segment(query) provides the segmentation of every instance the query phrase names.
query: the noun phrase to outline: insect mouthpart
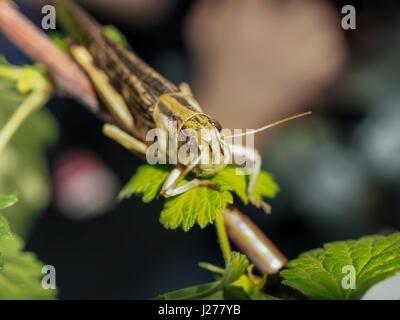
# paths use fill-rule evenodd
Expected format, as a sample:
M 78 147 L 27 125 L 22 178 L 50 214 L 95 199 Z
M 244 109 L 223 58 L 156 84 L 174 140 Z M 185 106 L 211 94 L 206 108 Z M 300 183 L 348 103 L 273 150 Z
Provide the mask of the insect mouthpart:
M 229 150 L 223 140 L 220 133 L 221 127 L 218 121 L 214 120 L 205 114 L 195 114 L 195 115 L 186 120 L 179 131 L 179 137 L 180 145 L 179 147 L 178 162 L 186 166 L 198 159 L 198 161 L 192 172 L 196 177 L 206 177 L 214 175 L 225 167 L 225 157 L 230 154 Z
M 228 144 L 225 143 L 223 139 L 220 135 L 218 131 L 214 129 L 208 133 L 202 132 L 202 136 L 199 142 L 199 153 L 201 158 L 199 162 L 193 170 L 193 173 L 198 177 L 209 177 L 214 175 L 223 169 L 227 165 L 230 158 L 230 150 Z

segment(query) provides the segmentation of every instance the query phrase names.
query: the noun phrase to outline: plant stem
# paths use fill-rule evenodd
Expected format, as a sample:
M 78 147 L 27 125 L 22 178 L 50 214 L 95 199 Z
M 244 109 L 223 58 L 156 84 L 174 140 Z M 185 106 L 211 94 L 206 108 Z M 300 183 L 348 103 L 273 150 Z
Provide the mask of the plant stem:
M 199 267 L 203 268 L 214 273 L 224 274 L 225 269 L 208 263 L 200 262 L 199 265 Z
M 216 228 L 219 240 L 219 243 L 224 257 L 225 263 L 226 264 L 228 263 L 231 258 L 231 250 L 227 234 L 224 223 L 223 217 L 221 212 L 217 210 L 216 215 L 215 221 L 216 223 Z
M 54 80 L 63 93 L 68 93 L 83 103 L 93 112 L 101 117 L 104 116 L 99 106 L 95 92 L 88 78 L 79 66 L 66 54 L 59 49 L 52 43 L 44 32 L 38 28 L 24 16 L 14 7 L 7 4 L 0 0 L 0 31 L 4 33 L 7 37 L 20 47 L 22 51 L 30 56 L 34 61 L 41 62 L 52 76 Z
M 0 131 L 0 152 L 2 151 L 9 141 L 13 135 L 22 123 L 30 114 L 41 107 L 46 103 L 49 98 L 50 94 L 44 89 L 40 88 L 40 89 L 35 90 L 30 94 L 28 96 L 17 109 L 10 118 L 5 125 Z

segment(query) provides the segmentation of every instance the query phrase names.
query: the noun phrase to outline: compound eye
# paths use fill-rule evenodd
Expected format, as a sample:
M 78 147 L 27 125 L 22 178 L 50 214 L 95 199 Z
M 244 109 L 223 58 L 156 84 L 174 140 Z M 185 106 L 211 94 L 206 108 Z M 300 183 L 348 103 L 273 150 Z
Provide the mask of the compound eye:
M 218 121 L 214 119 L 210 119 L 211 124 L 215 126 L 216 127 L 218 131 L 221 131 L 222 130 L 222 126 L 221 125 Z

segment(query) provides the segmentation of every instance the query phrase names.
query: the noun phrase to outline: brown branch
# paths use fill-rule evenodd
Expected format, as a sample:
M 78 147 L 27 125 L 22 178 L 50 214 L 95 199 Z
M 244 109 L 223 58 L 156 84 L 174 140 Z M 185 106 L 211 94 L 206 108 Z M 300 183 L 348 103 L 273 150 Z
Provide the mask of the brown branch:
M 0 0 L 0 30 L 24 52 L 34 60 L 43 63 L 52 76 L 60 90 L 72 96 L 89 108 L 92 112 L 96 113 L 100 112 L 99 104 L 95 92 L 92 87 L 89 80 L 83 72 L 71 58 L 56 47 L 49 39 L 44 32 L 34 26 L 26 17 L 19 13 L 15 7 L 2 0 Z
M 68 55 L 65 54 L 54 45 L 42 31 L 37 28 L 27 19 L 22 15 L 12 6 L 0 0 L 0 29 L 17 45 L 27 54 L 33 59 L 44 64 L 50 73 L 56 81 L 57 85 L 60 90 L 69 94 L 81 102 L 99 117 L 103 120 L 110 117 L 101 111 L 95 92 L 90 82 L 85 74 Z M 229 206 L 223 212 L 223 217 L 229 238 L 233 241 L 240 250 L 245 253 L 248 257 L 261 272 L 267 272 L 271 274 L 277 273 L 286 264 L 287 259 L 255 224 L 247 216 L 242 213 L 234 206 Z

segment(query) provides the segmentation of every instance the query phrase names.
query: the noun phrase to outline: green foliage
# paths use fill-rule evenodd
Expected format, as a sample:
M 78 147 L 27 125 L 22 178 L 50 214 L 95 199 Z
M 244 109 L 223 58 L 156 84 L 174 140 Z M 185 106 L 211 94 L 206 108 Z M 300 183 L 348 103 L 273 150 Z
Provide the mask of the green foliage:
M 279 300 L 279 299 L 270 295 L 263 293 L 262 290 L 263 289 L 267 279 L 267 274 L 266 272 L 262 278 L 254 277 L 252 272 L 254 265 L 247 265 L 247 273 L 243 273 L 243 271 L 240 271 L 241 275 L 237 280 L 225 287 L 224 291 L 223 298 L 227 300 Z M 206 263 L 199 263 L 199 266 L 208 270 L 216 274 L 224 274 L 225 270 L 222 268 Z
M 368 289 L 377 283 L 400 272 L 400 233 L 395 233 L 386 237 L 381 235 L 367 236 L 357 240 L 342 241 L 325 244 L 323 250 L 322 248 L 309 251 L 302 254 L 296 259 L 288 263 L 285 270 L 281 271 L 281 275 L 284 279 L 283 283 L 299 291 L 311 299 L 361 299 Z M 347 273 L 342 272 L 344 266 L 353 266 L 356 274 L 355 289 L 343 289 L 342 282 Z
M 226 266 L 225 271 L 223 274 L 221 281 L 223 286 L 227 286 L 240 278 L 242 274 L 244 274 L 245 270 L 249 263 L 245 255 L 241 254 L 237 252 L 232 252 L 232 255 Z
M 13 194 L 7 195 L 0 194 L 0 210 L 4 209 L 11 206 L 16 203 L 18 199 L 16 194 L 14 192 Z M 6 219 L 3 215 L 0 215 L 0 239 L 9 238 L 11 237 L 11 233 L 9 227 L 9 225 Z M 1 255 L 0 258 L 1 260 Z M 1 263 L 0 266 L 1 268 Z
M 192 189 L 180 195 L 166 199 L 164 209 L 161 213 L 160 220 L 164 227 L 170 229 L 175 229 L 180 226 L 186 231 L 190 229 L 196 222 L 202 228 L 214 221 L 216 212 L 221 211 L 226 207 L 226 205 L 233 202 L 232 192 L 235 192 L 244 203 L 248 204 L 247 189 L 247 175 L 237 175 L 234 166 L 229 166 L 210 179 L 212 181 L 222 186 L 222 190 L 216 190 L 201 186 Z M 134 194 L 143 194 L 142 198 L 144 202 L 149 202 L 154 199 L 159 197 L 162 186 L 169 174 L 173 166 L 152 166 L 147 164 L 140 167 L 137 172 L 121 191 L 119 198 L 121 199 L 128 198 Z M 260 200 L 264 197 L 273 198 L 278 193 L 279 188 L 269 173 L 261 172 L 255 187 L 255 196 Z M 187 183 L 189 181 L 184 179 L 181 184 Z
M 164 294 L 153 299 L 156 300 L 209 300 L 213 299 L 214 300 L 218 300 L 223 299 L 223 289 L 221 286 L 219 281 L 214 281 L 216 282 L 212 282 L 181 289 Z
M 212 181 L 218 184 L 222 185 L 228 190 L 233 192 L 237 194 L 244 204 L 248 205 L 247 186 L 249 175 L 245 174 L 245 170 L 234 166 L 227 166 L 226 168 L 213 177 Z M 277 195 L 279 191 L 279 187 L 269 172 L 261 171 L 257 180 L 254 191 L 254 194 L 257 200 L 261 201 L 265 198 L 273 198 Z
M 373 285 L 400 272 L 400 232 L 386 237 L 380 235 L 364 237 L 358 240 L 343 241 L 325 244 L 323 248 L 313 250 L 306 252 L 287 264 L 286 269 L 281 272 L 283 283 L 299 291 L 311 299 L 360 299 Z M 7 214 L 15 232 L 25 236 L 34 218 L 31 212 L 37 212 L 47 204 L 48 198 L 47 171 L 42 155 L 44 148 L 55 137 L 55 125 L 47 113 L 42 110 L 32 115 L 29 121 L 23 124 L 1 155 L 0 160 L 0 192 L 20 191 L 21 202 L 18 208 L 12 206 L 17 200 L 16 194 L 0 195 L 0 210 L 7 208 Z M 160 221 L 166 228 L 175 229 L 181 226 L 187 232 L 196 222 L 202 228 L 214 221 L 217 214 L 233 201 L 233 192 L 246 204 L 250 203 L 247 194 L 248 175 L 237 174 L 241 169 L 228 166 L 209 180 L 222 186 L 221 191 L 203 187 L 197 187 L 178 196 L 166 199 L 164 209 L 161 213 Z M 23 251 L 24 244 L 20 237 L 13 235 L 6 217 L 0 214 L 0 299 L 54 299 L 58 291 L 43 289 L 41 285 L 42 273 L 42 263 L 31 253 Z M 262 292 L 267 276 L 260 279 L 254 279 L 246 256 L 233 251 L 225 269 L 206 264 L 201 264 L 218 275 L 216 281 L 167 293 L 156 298 L 161 300 L 180 299 L 226 299 L 233 300 L 248 299 L 267 300 L 278 299 Z M 14 67 L 9 74 L 0 73 L 0 129 L 4 125 L 15 110 L 28 96 L 29 92 L 47 81 L 36 66 Z M 160 197 L 160 191 L 172 168 L 168 166 L 156 166 L 144 165 L 139 168 L 136 174 L 121 191 L 119 199 L 141 194 L 144 202 L 149 202 Z M 82 27 L 75 17 L 68 1 L 55 0 L 60 20 L 77 42 L 84 45 L 89 42 Z M 255 186 L 254 195 L 261 202 L 264 197 L 274 198 L 280 189 L 268 172 L 261 172 Z M 104 26 L 104 33 L 108 38 L 126 47 L 130 47 L 125 36 L 114 26 Z M 342 282 L 347 274 L 342 269 L 349 266 L 355 269 L 355 288 L 345 289 Z M 50 37 L 56 46 L 65 52 L 69 52 L 64 36 L 54 32 Z M 6 63 L 0 58 L 0 67 Z M 189 182 L 185 179 L 181 184 Z
M 69 1 L 63 0 L 54 0 L 57 12 L 57 16 L 63 28 L 68 34 L 71 37 L 79 44 L 85 46 L 89 43 L 89 39 L 86 33 L 85 27 L 81 25 L 81 24 L 75 14 L 73 7 Z M 126 47 L 130 47 L 126 38 L 124 34 L 120 32 L 117 28 L 111 25 L 104 25 L 103 28 L 104 34 L 110 39 Z M 59 41 L 61 37 L 55 37 L 55 42 L 58 46 L 63 44 Z
M 236 252 L 232 252 L 231 259 L 228 263 L 225 269 L 218 268 L 207 264 L 207 269 L 213 269 L 222 274 L 217 281 L 185 288 L 161 295 L 155 298 L 157 300 L 197 300 L 201 299 L 208 300 L 219 300 L 223 299 L 228 300 L 249 300 L 253 299 L 262 300 L 275 300 L 276 298 L 260 292 L 261 288 L 265 285 L 266 275 L 261 281 L 254 281 L 250 276 L 245 273 L 246 267 L 248 267 L 248 261 L 245 255 Z M 251 270 L 249 268 L 249 275 Z
M 16 203 L 18 199 L 16 193 L 12 193 L 14 194 L 6 195 L 0 194 L 0 210 L 4 209 L 11 206 Z
M 0 300 L 11 299 L 55 299 L 57 292 L 56 290 L 44 290 L 40 282 L 43 276 L 41 272 L 43 264 L 38 260 L 33 253 L 23 252 L 23 241 L 17 236 L 12 236 L 8 223 L 4 216 L 0 214 Z M 11 205 L 17 200 L 15 195 L 6 196 L 0 195 L 0 203 Z
M 110 39 L 122 45 L 123 46 L 131 49 L 131 47 L 128 42 L 126 37 L 115 27 L 111 25 L 104 25 L 103 28 L 104 34 Z M 49 37 L 53 44 L 66 54 L 70 54 L 70 53 L 66 40 L 66 36 L 63 34 L 59 32 L 51 32 L 50 34 L 49 32 Z
M 57 22 L 61 24 L 62 28 L 67 32 L 70 37 L 74 39 L 77 43 L 81 45 L 85 45 L 89 42 L 85 32 L 84 28 L 79 22 L 75 15 L 74 11 L 71 7 L 71 2 L 64 0 L 53 0 L 56 9 L 57 15 Z
M 158 198 L 163 184 L 169 174 L 170 170 L 172 170 L 172 166 L 156 166 L 144 165 L 139 167 L 135 175 L 131 179 L 123 188 L 118 196 L 119 200 L 132 197 L 132 195 L 137 194 L 137 195 L 141 194 L 143 195 L 142 199 L 146 204 L 156 198 Z
M 4 238 L 0 238 L 0 300 L 9 299 L 55 299 L 57 292 L 56 290 L 46 290 L 42 288 L 41 280 L 44 275 L 41 273 L 43 265 L 36 257 L 33 253 L 27 252 L 23 252 L 23 242 L 19 237 L 15 236 L 14 237 Z
M 62 33 L 58 32 L 51 32 L 49 35 L 50 40 L 52 41 L 54 45 L 60 49 L 62 51 L 67 54 L 69 54 L 69 49 L 67 44 L 65 40 L 66 40 L 66 38 Z
M 4 214 L 8 219 L 12 227 L 12 231 L 22 236 L 26 236 L 29 232 L 31 226 L 42 209 L 47 205 L 49 197 L 48 175 L 46 163 L 43 156 L 44 150 L 53 140 L 56 135 L 56 126 L 54 120 L 47 111 L 41 109 L 30 115 L 27 121 L 23 122 L 6 147 L 1 153 L 0 160 L 0 193 L 10 193 L 18 189 L 20 201 L 18 206 L 9 208 Z M 32 67 L 15 67 L 16 75 L 22 70 L 20 79 L 13 79 L 12 77 L 0 76 L 0 128 L 2 128 L 20 104 L 27 98 L 29 89 L 35 85 L 35 72 Z M 11 66 L 4 61 L 0 60 L 0 66 Z
M 6 219 L 3 215 L 0 215 L 0 239 L 10 238 L 12 235 L 9 228 L 9 225 Z M 1 268 L 1 264 L 0 266 Z
M 278 298 L 264 293 L 259 290 L 254 289 L 254 283 L 251 288 L 248 292 L 241 286 L 235 284 L 229 286 L 224 289 L 224 300 L 281 300 Z M 251 280 L 245 275 L 242 276 L 245 278 L 251 283 Z
M 260 279 L 254 279 L 254 276 L 252 276 L 252 269 L 249 269 L 247 273 L 248 274 L 244 274 L 233 284 L 234 288 L 231 288 L 230 294 L 239 294 L 239 292 L 241 296 L 247 296 L 246 300 L 279 300 L 279 299 L 270 295 L 266 294 L 261 291 L 266 283 L 267 277 L 267 273 Z M 233 295 L 225 298 L 228 299 L 236 299 Z
M 131 47 L 127 40 L 127 39 L 123 33 L 117 28 L 115 26 L 109 25 L 104 25 L 103 28 L 104 33 L 107 37 L 115 42 L 120 44 L 125 47 L 131 49 Z
M 203 229 L 207 224 L 213 223 L 217 211 L 222 211 L 228 203 L 233 203 L 233 198 L 231 193 L 224 189 L 220 191 L 204 187 L 197 187 L 188 191 L 183 194 L 166 200 L 164 209 L 161 213 L 160 222 L 168 229 L 175 229 L 181 225 L 184 231 L 188 231 L 193 226 L 195 222 Z M 182 183 L 188 182 L 186 180 Z

